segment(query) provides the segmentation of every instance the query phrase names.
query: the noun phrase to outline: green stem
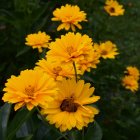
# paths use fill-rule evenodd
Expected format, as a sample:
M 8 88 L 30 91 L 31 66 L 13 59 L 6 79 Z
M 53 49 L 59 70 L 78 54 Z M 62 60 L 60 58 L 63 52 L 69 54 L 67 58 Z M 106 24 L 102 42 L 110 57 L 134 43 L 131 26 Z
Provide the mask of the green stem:
M 77 74 L 76 65 L 74 61 L 73 64 L 73 65 L 75 73 L 76 83 L 78 81 Z
M 64 138 L 66 139 L 64 140 L 69 140 L 65 135 L 60 132 L 54 127 L 51 125 L 49 125 L 49 124 L 41 113 L 38 107 L 36 107 L 37 111 L 39 114 L 41 118 L 45 125 L 46 125 L 52 128 L 53 130 Z
M 68 136 L 69 139 L 71 140 L 75 140 L 74 131 L 72 130 L 73 131 L 69 131 Z
M 84 140 L 84 129 L 83 127 L 82 134 L 82 140 Z

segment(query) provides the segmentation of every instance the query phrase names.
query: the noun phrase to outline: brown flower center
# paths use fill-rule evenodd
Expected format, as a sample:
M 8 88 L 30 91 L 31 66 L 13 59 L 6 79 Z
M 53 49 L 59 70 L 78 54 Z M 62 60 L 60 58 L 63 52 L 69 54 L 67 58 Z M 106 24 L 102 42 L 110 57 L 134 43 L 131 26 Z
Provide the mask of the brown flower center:
M 34 91 L 35 93 L 34 87 L 33 87 L 30 85 L 25 88 L 25 92 L 28 96 L 32 97 L 34 95 Z
M 56 74 L 58 74 L 61 70 L 62 72 L 62 68 L 60 66 L 56 66 L 58 67 L 53 68 L 53 73 Z
M 78 108 L 79 104 L 75 103 L 74 104 L 74 99 L 72 98 L 68 99 L 64 99 L 61 104 L 60 107 L 61 111 L 74 112 L 76 112 Z
M 105 50 L 104 49 L 101 53 L 101 55 L 107 55 L 108 52 Z
M 108 10 L 112 13 L 116 12 L 114 11 L 116 10 L 112 7 Z

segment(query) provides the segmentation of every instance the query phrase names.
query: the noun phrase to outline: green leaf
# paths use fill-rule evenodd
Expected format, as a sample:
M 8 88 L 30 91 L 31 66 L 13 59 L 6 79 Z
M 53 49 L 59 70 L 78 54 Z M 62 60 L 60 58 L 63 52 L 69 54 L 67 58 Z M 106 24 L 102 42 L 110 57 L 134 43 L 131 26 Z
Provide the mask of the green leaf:
M 24 122 L 20 128 L 16 133 L 17 138 L 24 137 L 28 136 L 29 135 L 28 124 L 27 126 L 27 122 L 28 121 Z
M 11 140 L 16 134 L 16 133 L 18 130 L 22 125 L 25 121 L 29 119 L 34 111 L 34 108 L 32 111 L 28 111 L 28 110 L 24 108 L 24 109 L 21 110 L 16 113 L 18 114 L 15 115 L 8 128 L 8 129 L 7 133 L 8 131 L 7 136 L 7 140 Z
M 23 1 L 19 0 L 14 0 L 14 5 L 15 11 L 22 12 L 26 11 L 28 6 L 28 2 L 29 4 L 28 0 L 21 0 Z
M 82 131 L 76 130 L 71 130 L 73 131 L 69 132 L 69 134 L 71 138 L 71 139 L 76 140 L 82 140 Z
M 32 13 L 35 14 L 31 16 L 35 18 L 33 18 L 33 23 L 38 22 L 36 21 L 40 19 L 40 18 L 46 11 L 50 6 L 50 2 L 47 2 L 44 6 L 38 9 L 36 13 Z
M 33 136 L 34 135 L 30 135 L 26 137 L 21 140 L 31 140 Z
M 88 140 L 101 140 L 102 138 L 102 131 L 98 123 L 96 122 L 95 122 L 90 126 L 89 126 L 87 131 L 85 135 L 85 138 L 83 139 Z
M 17 140 L 31 140 L 33 136 L 34 135 L 30 135 L 25 137 L 19 138 L 15 139 Z
M 66 136 L 60 132 L 58 132 L 60 131 L 55 128 L 52 128 L 52 126 L 47 124 L 48 123 L 42 123 L 44 122 L 40 123 L 40 125 L 37 130 L 35 134 L 34 135 L 33 139 L 36 140 L 47 140 L 45 139 L 50 140 L 56 140 L 60 138 L 64 138 Z
M 0 112 L 0 140 L 5 140 L 6 133 L 7 129 L 7 126 L 10 114 L 11 108 L 11 104 L 6 103 L 1 107 Z
M 30 47 L 25 46 L 23 49 L 16 54 L 16 57 L 18 57 L 26 53 L 30 50 Z

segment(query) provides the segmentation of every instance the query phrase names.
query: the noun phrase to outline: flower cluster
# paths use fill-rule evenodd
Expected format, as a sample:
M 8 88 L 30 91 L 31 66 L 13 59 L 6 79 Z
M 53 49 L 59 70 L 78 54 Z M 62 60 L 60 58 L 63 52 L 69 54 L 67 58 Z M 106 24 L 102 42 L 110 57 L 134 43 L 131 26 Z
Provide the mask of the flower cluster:
M 92 39 L 87 35 L 82 35 L 79 33 L 73 34 L 75 33 L 70 32 L 65 35 L 66 36 L 62 35 L 60 39 L 55 39 L 57 40 L 51 43 L 50 44 L 50 49 L 47 53 L 47 56 L 46 56 L 49 61 L 58 62 L 58 61 L 62 63 L 61 64 L 65 66 L 68 65 L 72 65 L 74 62 L 77 67 L 77 70 L 78 74 L 82 74 L 87 70 L 88 72 L 90 68 L 96 68 L 96 65 L 100 62 L 99 59 L 99 53 L 98 55 L 93 46 L 93 44 Z
M 46 60 L 47 59 L 41 59 L 43 60 L 38 60 L 40 61 L 36 63 L 37 67 L 36 65 L 35 69 L 39 69 L 46 73 L 47 74 L 51 77 L 56 81 L 61 81 L 66 78 L 73 78 L 74 76 L 74 69 L 72 65 L 68 65 L 64 66 L 59 62 L 55 62 Z
M 131 66 L 127 67 L 125 72 L 123 72 L 127 75 L 123 77 L 122 80 L 122 85 L 127 89 L 131 90 L 133 92 L 137 91 L 139 86 L 138 82 L 140 77 L 140 73 L 138 69 L 136 67 Z
M 5 93 L 3 97 L 3 101 L 15 104 L 15 111 L 24 106 L 29 110 L 39 106 L 42 114 L 50 124 L 53 124 L 62 131 L 71 130 L 72 128 L 76 128 L 80 130 L 85 126 L 94 121 L 94 116 L 100 112 L 96 107 L 90 105 L 101 99 L 99 98 L 101 97 L 93 95 L 95 87 L 91 87 L 90 83 L 85 83 L 84 80 L 80 80 L 80 76 L 84 74 L 85 71 L 89 72 L 93 68 L 97 68 L 97 64 L 101 62 L 101 58 L 106 59 L 114 59 L 119 53 L 116 45 L 110 41 L 98 44 L 93 42 L 93 41 L 89 36 L 85 34 L 69 32 L 59 38 L 56 38 L 55 41 L 49 43 L 51 37 L 44 32 L 39 31 L 38 33 L 31 34 L 27 35 L 25 44 L 33 48 L 37 48 L 41 53 L 43 48 L 48 48 L 45 58 L 38 61 L 34 69 L 32 70 L 25 70 L 21 72 L 19 76 L 11 76 L 11 78 L 7 80 L 4 90 Z M 59 9 L 57 8 L 53 13 L 54 17 L 51 19 L 54 21 L 61 21 L 62 23 L 57 29 L 58 31 L 62 29 L 69 30 L 70 28 L 75 32 L 75 27 L 82 28 L 79 22 L 86 21 L 86 14 L 80 10 L 78 6 L 72 6 L 67 4 Z M 138 73 L 130 68 L 127 68 L 128 74 L 136 80 L 138 80 L 139 73 Z M 108 5 L 110 1 L 113 3 L 111 0 L 107 2 Z

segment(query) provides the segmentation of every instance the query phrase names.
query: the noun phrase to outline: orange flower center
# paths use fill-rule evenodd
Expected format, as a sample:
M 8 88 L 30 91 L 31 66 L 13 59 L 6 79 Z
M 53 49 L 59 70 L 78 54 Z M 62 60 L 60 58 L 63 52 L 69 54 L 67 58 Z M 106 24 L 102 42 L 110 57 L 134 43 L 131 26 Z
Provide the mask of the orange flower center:
M 61 70 L 62 72 L 62 68 L 60 66 L 56 66 L 58 67 L 53 68 L 53 73 L 56 74 L 58 74 Z
M 33 88 L 30 84 L 29 86 L 25 88 L 25 92 L 28 96 L 32 97 L 33 96 L 35 91 L 34 88 L 34 86 Z
M 74 48 L 71 46 L 69 47 L 67 47 L 67 51 L 70 56 L 74 51 Z
M 72 15 L 67 15 L 65 18 L 66 19 L 64 20 L 71 21 Z
M 61 111 L 74 112 L 76 112 L 79 106 L 79 104 L 75 103 L 74 104 L 74 99 L 72 98 L 68 99 L 64 99 L 61 104 L 60 107 Z

